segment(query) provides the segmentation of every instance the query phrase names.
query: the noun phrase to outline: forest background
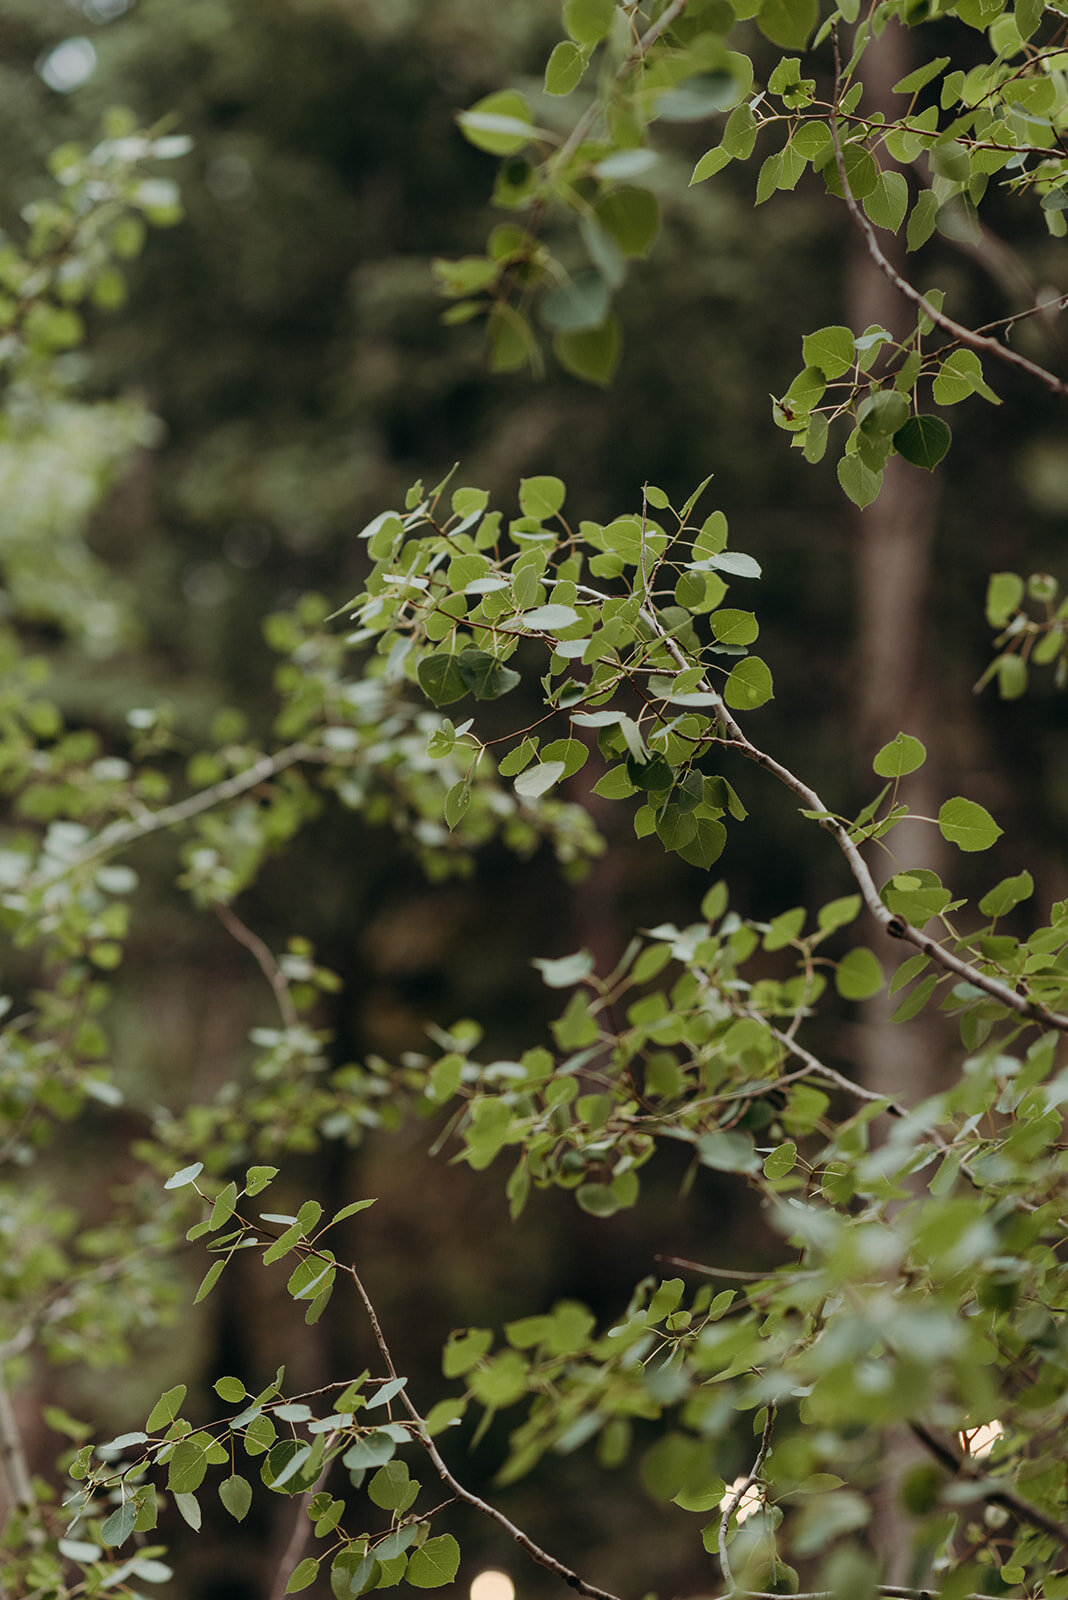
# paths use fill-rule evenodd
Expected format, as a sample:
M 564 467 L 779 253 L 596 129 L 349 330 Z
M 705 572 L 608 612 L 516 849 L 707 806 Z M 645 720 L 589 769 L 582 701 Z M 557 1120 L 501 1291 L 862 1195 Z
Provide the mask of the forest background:
M 203 742 L 223 706 L 254 720 L 268 701 L 273 665 L 261 619 L 311 589 L 340 606 L 363 579 L 359 528 L 421 475 L 433 482 L 461 458 L 464 478 L 507 500 L 522 475 L 558 473 L 583 515 L 606 518 L 653 480 L 679 501 L 711 471 L 716 502 L 763 565 L 762 623 L 775 655 L 777 698 L 761 712 L 764 740 L 833 787 L 844 812 L 861 800 L 871 752 L 903 727 L 927 741 L 930 794 L 946 793 L 940 772 L 996 814 L 1035 880 L 1043 903 L 1068 891 L 1061 843 L 1068 818 L 1063 699 L 1047 680 L 1012 702 L 971 692 L 991 656 L 982 600 L 991 570 L 1056 568 L 1068 501 L 1068 451 L 1058 401 L 1000 371 L 1001 409 L 973 400 L 957 412 L 954 448 L 934 483 L 914 477 L 861 514 L 842 498 L 831 463 L 814 468 L 786 450 L 769 405 L 797 372 L 801 330 L 892 315 L 844 211 L 809 181 L 755 210 L 749 168 L 690 189 L 690 170 L 708 142 L 699 124 L 669 128 L 655 179 L 660 238 L 618 295 L 624 354 L 609 388 L 583 385 L 550 360 L 544 376 L 487 373 L 480 328 L 443 326 L 431 259 L 467 253 L 485 231 L 492 162 L 459 136 L 456 112 L 503 83 L 536 84 L 559 27 L 556 0 L 6 0 L 0 22 L 1 206 L 8 221 L 47 190 L 47 157 L 66 140 L 91 141 L 109 107 L 129 106 L 140 125 L 168 116 L 193 149 L 177 166 L 185 214 L 127 268 L 127 303 L 90 311 L 88 346 L 66 359 L 98 411 L 71 413 L 30 457 L 14 437 L 0 438 L 1 556 L 38 571 L 28 620 L 53 668 L 51 693 L 71 723 L 117 734 L 142 707 L 170 705 L 176 750 Z M 630 931 L 691 913 L 706 876 L 633 836 L 627 819 L 591 800 L 609 848 L 582 883 L 490 845 L 473 874 L 430 885 L 390 831 L 328 811 L 237 905 L 245 922 L 276 948 L 297 930 L 344 983 L 321 1003 L 336 1063 L 422 1049 L 427 1024 L 477 1015 L 498 1055 L 521 1051 L 554 1012 L 531 959 L 589 947 L 610 966 Z M 286 1168 L 295 1190 L 338 1208 L 358 1192 L 382 1196 L 361 1241 L 361 1266 L 414 1385 L 428 1388 L 450 1328 L 501 1322 L 575 1295 L 608 1317 L 662 1250 L 701 1259 L 703 1239 L 748 1266 L 767 1245 L 736 1186 L 710 1175 L 683 1193 L 684 1160 L 659 1157 L 642 1211 L 595 1221 L 554 1190 L 511 1224 L 492 1185 L 460 1165 L 411 1165 L 427 1134 L 418 1124 L 398 1136 L 337 1139 Z M 47 1159 L 82 1218 L 98 1216 L 147 1110 L 209 1099 L 273 1009 L 262 974 L 230 929 L 194 916 L 151 845 L 142 851 L 139 932 L 115 981 L 115 1073 L 127 1110 L 101 1113 Z M 141 1329 L 132 1365 L 116 1366 L 105 1338 L 93 1366 L 39 1372 L 18 1399 L 29 1456 L 43 1470 L 57 1447 L 37 1409 L 42 1396 L 106 1435 L 137 1426 L 174 1373 L 174 1350 L 193 1351 L 205 1389 L 220 1372 L 268 1373 L 283 1359 L 304 1389 L 361 1365 L 365 1334 L 331 1321 L 312 1331 L 253 1275 L 230 1275 L 195 1313 L 186 1305 L 201 1264 L 192 1260 L 169 1326 Z M 568 1456 L 511 1492 L 518 1520 L 551 1526 L 558 1546 L 628 1592 L 694 1590 L 708 1583 L 670 1508 L 643 1502 L 633 1478 L 590 1481 Z M 752 783 L 721 864 L 737 907 L 757 918 L 847 892 L 844 874 L 783 798 Z M 1037 214 L 1011 220 L 1012 246 L 936 239 L 923 265 L 975 323 L 997 315 L 1021 284 L 1064 286 L 1060 252 Z M 224 1525 L 182 1545 L 175 1595 L 260 1595 L 289 1533 L 284 1503 L 277 1524 Z M 882 1089 L 894 1050 L 885 1004 L 842 1008 L 829 1041 Z M 938 1087 L 942 1036 L 936 1020 L 912 1047 L 903 1091 Z M 463 1574 L 511 1559 L 493 1530 L 472 1523 Z M 92 44 L 92 71 L 65 83 L 55 48 L 73 35 Z M 548 1593 L 550 1578 L 527 1569 L 520 1594 Z M 100 566 L 80 565 L 83 533 Z

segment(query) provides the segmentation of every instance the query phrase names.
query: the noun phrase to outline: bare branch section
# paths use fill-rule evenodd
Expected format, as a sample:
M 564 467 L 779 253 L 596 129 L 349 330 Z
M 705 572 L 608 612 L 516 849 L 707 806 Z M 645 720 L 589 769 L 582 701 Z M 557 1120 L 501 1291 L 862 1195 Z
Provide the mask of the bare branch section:
M 1063 1549 L 1068 1551 L 1068 1527 L 1063 1525 L 995 1478 L 987 1478 L 978 1484 L 983 1498 L 1009 1512 L 1020 1520 L 1045 1533 Z M 924 1424 L 912 1421 L 909 1425 L 912 1433 L 948 1472 L 959 1478 L 970 1478 L 974 1473 L 970 1458 L 954 1448 L 936 1435 Z
M 425 1421 L 408 1395 L 405 1388 L 397 1395 L 420 1432 L 420 1440 L 439 1476 L 458 1498 L 498 1524 L 530 1557 L 588 1600 L 619 1600 L 614 1594 L 587 1582 L 577 1573 L 542 1548 L 493 1505 L 467 1489 L 454 1477 L 427 1431 Z M 346 1268 L 365 1308 L 376 1344 L 391 1378 L 398 1376 L 372 1301 L 354 1269 Z
M 299 1026 L 299 1017 L 291 997 L 289 982 L 267 944 L 240 919 L 229 905 L 221 901 L 213 903 L 213 908 L 220 921 L 234 939 L 250 951 L 269 983 L 275 996 L 284 1027 L 290 1030 Z
M 1022 371 L 1058 396 L 1068 396 L 1068 383 L 1038 364 L 1019 354 L 997 340 L 964 326 L 946 315 L 900 274 L 882 250 L 872 225 L 851 191 L 842 151 L 837 110 L 841 86 L 841 66 L 837 34 L 834 29 L 835 77 L 835 94 L 830 119 L 837 167 L 847 208 L 863 235 L 871 258 L 897 290 L 937 326 L 960 343 L 987 354 Z
M 789 769 L 750 741 L 716 690 L 705 677 L 698 687 L 713 698 L 716 716 L 726 737 L 723 744 L 764 769 L 802 800 L 805 809 L 818 814 L 820 825 L 832 834 L 842 852 L 870 914 L 888 936 L 912 944 L 943 968 L 975 986 L 1020 1016 L 1068 1034 L 1068 1016 L 1056 1012 L 964 960 L 899 915 L 892 913 L 884 903 L 869 869 L 847 827 L 826 806 L 819 794 Z M 639 616 L 662 639 L 678 666 L 686 671 L 692 666 L 675 640 L 667 634 L 655 613 L 643 608 Z
M 771 1444 L 776 1414 L 775 1405 L 768 1405 L 760 1447 L 754 1464 L 747 1478 L 736 1486 L 723 1506 L 717 1535 L 718 1551 L 722 1573 L 733 1594 L 738 1593 L 735 1586 L 728 1553 L 727 1534 L 730 1519 L 735 1513 L 746 1494 L 758 1481 Z
M 299 763 L 324 763 L 335 759 L 332 753 L 302 742 L 285 747 L 272 756 L 265 756 L 244 771 L 158 811 L 148 811 L 131 821 L 112 823 L 106 827 L 80 851 L 53 871 L 31 879 L 25 885 L 26 893 L 47 888 L 63 879 L 69 874 L 117 850 L 136 843 L 148 836 L 185 822 L 217 806 L 246 793 Z

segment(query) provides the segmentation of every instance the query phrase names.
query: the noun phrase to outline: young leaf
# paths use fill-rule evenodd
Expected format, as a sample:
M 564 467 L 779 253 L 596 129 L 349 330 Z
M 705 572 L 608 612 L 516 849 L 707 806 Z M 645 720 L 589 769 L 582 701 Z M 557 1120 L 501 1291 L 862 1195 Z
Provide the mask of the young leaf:
M 428 1540 L 413 1553 L 409 1560 L 405 1580 L 413 1586 L 423 1588 L 440 1587 L 453 1581 L 458 1570 L 460 1559 L 460 1548 L 453 1536 L 445 1534 Z
M 972 852 L 986 850 L 992 846 L 1003 832 L 986 809 L 979 804 L 958 796 L 945 802 L 940 809 L 938 817 L 939 830 L 946 839 L 955 844 L 963 851 Z

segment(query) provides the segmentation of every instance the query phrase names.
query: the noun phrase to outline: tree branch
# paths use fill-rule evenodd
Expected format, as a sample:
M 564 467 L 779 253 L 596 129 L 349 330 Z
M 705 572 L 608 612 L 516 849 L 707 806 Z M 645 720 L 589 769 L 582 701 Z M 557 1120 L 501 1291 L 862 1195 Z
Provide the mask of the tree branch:
M 723 1507 L 717 1535 L 718 1550 L 722 1573 L 733 1594 L 737 1593 L 730 1565 L 727 1543 L 727 1534 L 730 1518 L 735 1512 L 747 1492 L 757 1482 L 769 1449 L 776 1416 L 776 1407 L 769 1403 L 757 1458 L 747 1478 L 737 1486 Z
M 27 893 L 50 887 L 71 873 L 114 851 L 139 842 L 143 838 L 184 822 L 245 793 L 300 762 L 326 763 L 334 759 L 332 753 L 300 741 L 284 748 L 272 756 L 264 756 L 244 771 L 171 805 L 129 821 L 110 823 L 100 834 L 53 871 L 32 877 L 21 887 Z
M 1009 1488 L 1000 1485 L 998 1480 L 983 1480 L 975 1476 L 971 1468 L 971 1459 L 937 1436 L 924 1423 L 910 1422 L 909 1427 L 913 1434 L 945 1469 L 955 1477 L 968 1479 L 975 1482 L 985 1500 L 1001 1507 L 1029 1525 L 1046 1533 L 1063 1549 L 1068 1550 L 1068 1528 Z
M 822 813 L 819 824 L 832 834 L 844 856 L 869 913 L 887 935 L 915 946 L 948 972 L 952 972 L 1023 1017 L 1068 1034 L 1068 1015 L 1058 1013 L 968 963 L 900 916 L 891 912 L 884 904 L 869 869 L 846 826 L 832 814 L 817 792 L 791 771 L 748 739 L 724 702 L 707 678 L 701 679 L 699 689 L 712 697 L 718 722 L 727 736 L 722 745 L 760 766 L 803 801 L 806 810 Z M 676 642 L 664 629 L 655 613 L 643 607 L 638 615 L 661 638 L 678 666 L 684 671 L 693 667 Z
M 882 251 L 872 225 L 853 195 L 848 180 L 841 145 L 837 109 L 840 96 L 841 68 L 836 28 L 832 31 L 835 59 L 835 94 L 830 119 L 837 166 L 847 207 L 863 235 L 870 257 L 898 291 L 935 324 L 959 342 L 1025 372 L 1057 395 L 1068 396 L 1068 383 L 996 340 L 975 332 L 947 316 L 900 274 Z
M 291 998 L 289 982 L 267 944 L 241 921 L 230 905 L 217 900 L 212 904 L 216 915 L 233 938 L 250 951 L 266 977 L 274 993 L 285 1029 L 296 1029 L 301 1021 Z
M 585 1581 L 573 1570 L 544 1550 L 494 1506 L 465 1488 L 453 1475 L 427 1431 L 425 1421 L 408 1395 L 406 1389 L 401 1389 L 398 1398 L 419 1430 L 420 1440 L 439 1476 L 458 1498 L 495 1522 L 510 1535 L 533 1560 L 561 1579 L 571 1588 L 589 1600 L 618 1600 L 617 1596 Z M 354 1269 L 346 1267 L 365 1309 L 376 1344 L 391 1378 L 398 1376 L 372 1301 Z

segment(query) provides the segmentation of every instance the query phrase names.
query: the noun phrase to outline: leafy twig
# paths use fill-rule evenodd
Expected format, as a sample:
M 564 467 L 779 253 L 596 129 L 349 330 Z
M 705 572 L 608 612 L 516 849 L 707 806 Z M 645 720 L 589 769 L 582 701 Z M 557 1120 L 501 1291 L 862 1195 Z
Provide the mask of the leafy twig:
M 999 360 L 1024 371 L 1057 395 L 1068 396 L 1068 383 L 996 340 L 975 332 L 947 316 L 900 274 L 883 252 L 870 222 L 853 195 L 848 180 L 840 137 L 837 106 L 840 95 L 841 66 L 836 29 L 833 33 L 835 58 L 835 103 L 831 111 L 830 121 L 837 167 L 847 207 L 862 233 L 871 258 L 897 290 L 937 326 L 961 343 L 994 356 Z
M 285 1029 L 298 1028 L 300 1020 L 291 996 L 289 982 L 267 944 L 240 919 L 229 905 L 221 901 L 215 901 L 213 908 L 220 921 L 234 939 L 250 951 L 266 977 L 274 993 Z
M 560 1578 L 571 1588 L 589 1600 L 618 1600 L 617 1596 L 588 1582 L 537 1544 L 493 1505 L 464 1487 L 453 1475 L 427 1431 L 425 1421 L 408 1395 L 405 1388 L 397 1396 L 420 1431 L 420 1440 L 439 1476 L 458 1498 L 495 1522 L 510 1535 L 533 1560 Z M 374 1338 L 390 1376 L 398 1377 L 390 1350 L 382 1331 L 373 1303 L 355 1270 L 347 1268 L 368 1316 Z

